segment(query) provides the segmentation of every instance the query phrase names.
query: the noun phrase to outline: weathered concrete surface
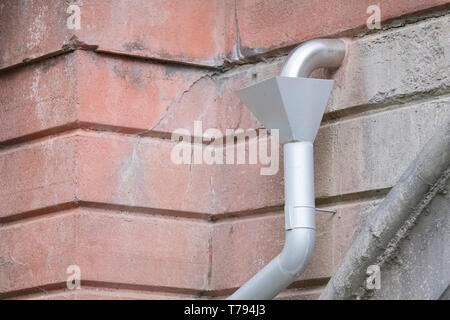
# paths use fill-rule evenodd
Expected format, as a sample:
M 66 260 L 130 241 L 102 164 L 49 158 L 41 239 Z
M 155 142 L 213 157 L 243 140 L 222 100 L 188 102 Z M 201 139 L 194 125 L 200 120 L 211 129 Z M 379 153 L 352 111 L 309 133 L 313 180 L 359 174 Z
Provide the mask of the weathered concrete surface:
M 362 298 L 368 296 L 364 282 L 367 268 L 371 265 L 379 265 L 385 278 L 380 292 L 375 294 L 374 298 L 409 298 L 436 299 L 440 297 L 450 283 L 448 271 L 450 267 L 449 232 L 449 204 L 448 189 L 450 177 L 450 122 L 437 131 L 436 135 L 428 142 L 417 158 L 409 167 L 361 231 L 320 297 L 322 299 L 339 299 Z
M 399 244 L 390 260 L 384 264 L 381 270 L 381 289 L 368 292 L 367 298 L 374 299 L 439 299 L 450 283 L 450 180 L 449 178 L 443 186 L 416 221 L 413 229 L 409 231 L 406 239 Z
M 441 300 L 450 300 L 450 285 L 442 294 L 439 298 Z
M 408 25 L 402 28 L 388 30 L 379 34 L 369 35 L 350 43 L 344 67 L 340 68 L 335 75 L 336 85 L 332 93 L 328 108 L 329 112 L 337 111 L 345 114 L 346 110 L 355 107 L 368 108 L 408 102 L 431 95 L 441 95 L 450 91 L 450 14 L 441 17 L 433 18 Z

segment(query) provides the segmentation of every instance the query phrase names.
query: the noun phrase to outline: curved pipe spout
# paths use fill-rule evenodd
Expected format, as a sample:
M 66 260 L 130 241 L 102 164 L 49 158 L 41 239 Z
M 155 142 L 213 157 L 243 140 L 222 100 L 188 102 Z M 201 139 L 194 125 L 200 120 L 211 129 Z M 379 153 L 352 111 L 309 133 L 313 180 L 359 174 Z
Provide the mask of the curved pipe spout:
M 314 248 L 315 236 L 315 206 L 314 183 L 313 148 L 314 135 L 311 141 L 287 141 L 284 146 L 285 208 L 285 217 L 286 231 L 285 244 L 282 252 L 232 295 L 228 299 L 235 300 L 272 299 L 299 277 L 308 264 Z M 322 39 L 309 41 L 293 50 L 282 69 L 281 76 L 288 77 L 308 77 L 315 69 L 323 67 L 339 67 L 345 57 L 345 44 L 343 40 Z
M 289 55 L 283 67 L 280 75 L 288 77 L 300 77 L 307 78 L 316 68 L 338 68 L 341 64 L 345 56 L 346 50 L 345 41 L 338 39 L 317 39 L 306 42 L 294 49 Z

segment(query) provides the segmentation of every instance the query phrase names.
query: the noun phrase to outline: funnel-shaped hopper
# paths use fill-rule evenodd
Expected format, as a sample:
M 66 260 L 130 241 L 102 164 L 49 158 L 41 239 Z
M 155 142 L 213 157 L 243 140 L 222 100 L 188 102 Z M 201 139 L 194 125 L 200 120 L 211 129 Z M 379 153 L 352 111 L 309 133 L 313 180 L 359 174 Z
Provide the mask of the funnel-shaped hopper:
M 313 142 L 318 131 L 323 114 L 327 105 L 334 81 L 309 78 L 279 77 L 274 77 L 238 91 L 237 95 L 263 125 L 268 129 L 279 129 L 281 142 L 284 143 L 295 141 L 309 141 Z

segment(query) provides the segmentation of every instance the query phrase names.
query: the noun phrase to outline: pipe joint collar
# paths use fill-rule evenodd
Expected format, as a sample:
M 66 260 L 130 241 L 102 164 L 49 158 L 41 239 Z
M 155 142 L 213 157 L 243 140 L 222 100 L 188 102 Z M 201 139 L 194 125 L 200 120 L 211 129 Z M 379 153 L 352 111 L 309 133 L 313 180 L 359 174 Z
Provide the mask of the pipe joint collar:
M 306 206 L 285 206 L 285 226 L 286 230 L 290 230 L 298 228 L 306 228 L 315 230 L 315 208 Z

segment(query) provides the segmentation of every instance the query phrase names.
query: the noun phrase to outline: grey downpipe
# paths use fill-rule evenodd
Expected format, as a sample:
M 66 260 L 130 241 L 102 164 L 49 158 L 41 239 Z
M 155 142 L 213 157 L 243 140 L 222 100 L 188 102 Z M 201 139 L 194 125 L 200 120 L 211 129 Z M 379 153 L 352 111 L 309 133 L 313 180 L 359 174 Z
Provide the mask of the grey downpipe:
M 234 300 L 263 300 L 272 299 L 285 289 L 300 276 L 308 264 L 314 248 L 315 238 L 315 206 L 314 181 L 313 141 L 292 141 L 284 144 L 285 214 L 285 243 L 281 253 L 227 299 Z M 323 67 L 339 67 L 344 58 L 346 50 L 344 41 L 336 39 L 320 39 L 309 41 L 299 46 L 290 53 L 282 69 L 281 76 L 290 77 L 308 77 L 315 69 Z

